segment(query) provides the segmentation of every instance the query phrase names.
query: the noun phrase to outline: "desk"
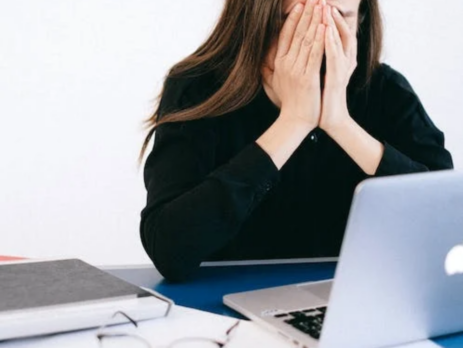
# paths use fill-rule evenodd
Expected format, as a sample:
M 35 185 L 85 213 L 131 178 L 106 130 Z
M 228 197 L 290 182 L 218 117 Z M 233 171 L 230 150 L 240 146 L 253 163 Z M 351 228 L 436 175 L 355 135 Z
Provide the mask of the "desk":
M 203 267 L 195 279 L 185 284 L 170 284 L 164 281 L 161 275 L 151 266 L 146 266 L 118 268 L 102 268 L 107 272 L 136 285 L 151 288 L 168 297 L 172 298 L 176 304 L 233 317 L 242 318 L 239 314 L 226 307 L 222 302 L 223 294 L 252 290 L 269 287 L 287 285 L 295 283 L 328 279 L 333 277 L 336 263 L 305 263 L 301 264 L 258 265 L 248 266 Z M 443 348 L 463 348 L 463 334 L 442 337 L 434 341 Z

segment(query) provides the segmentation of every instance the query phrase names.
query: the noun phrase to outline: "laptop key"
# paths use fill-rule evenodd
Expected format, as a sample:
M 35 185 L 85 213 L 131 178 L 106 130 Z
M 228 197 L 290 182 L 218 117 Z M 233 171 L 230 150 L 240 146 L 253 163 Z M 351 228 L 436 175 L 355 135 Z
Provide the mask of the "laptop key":
M 312 326 L 309 323 L 305 322 L 296 322 L 292 324 L 292 326 L 304 332 L 308 332 L 313 330 Z
M 288 317 L 289 314 L 287 313 L 280 313 L 282 314 L 277 314 L 273 316 L 276 318 L 281 318 Z
M 303 312 L 299 311 L 293 311 L 295 312 L 290 312 L 289 314 L 296 318 L 306 318 L 306 316 Z
M 314 313 L 317 311 L 314 309 L 305 309 L 307 310 L 302 310 L 302 312 L 308 314 Z
M 303 332 L 309 335 L 315 339 L 319 339 L 322 327 L 324 315 L 323 313 L 315 315 L 304 315 L 308 312 L 300 311 L 295 311 L 289 313 L 293 318 L 285 320 L 286 323 Z

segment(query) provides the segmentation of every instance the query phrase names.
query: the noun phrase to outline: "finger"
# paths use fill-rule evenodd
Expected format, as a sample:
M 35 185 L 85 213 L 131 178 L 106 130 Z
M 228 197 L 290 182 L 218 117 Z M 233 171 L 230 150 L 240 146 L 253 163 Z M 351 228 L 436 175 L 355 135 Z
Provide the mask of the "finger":
M 293 36 L 302 13 L 304 6 L 303 4 L 299 3 L 292 10 L 284 24 L 279 37 L 277 53 L 276 57 L 279 58 L 286 56 L 291 46 Z
M 302 46 L 308 30 L 313 20 L 314 11 L 316 11 L 316 4 L 319 0 L 310 0 L 306 2 L 306 3 L 303 15 L 299 22 L 294 35 L 290 50 L 288 54 L 296 59 L 300 51 L 301 46 Z
M 343 43 L 343 47 L 345 52 L 349 52 L 353 48 L 354 44 L 354 38 L 347 23 L 340 13 L 338 9 L 337 8 L 333 8 L 332 12 L 333 18 L 338 29 L 341 38 Z
M 329 68 L 332 63 L 337 59 L 337 56 L 339 51 L 335 41 L 335 38 L 333 33 L 333 29 L 331 26 L 327 26 L 326 30 L 325 39 L 326 54 L 327 62 L 327 68 Z
M 317 31 L 319 26 L 322 22 L 322 7 L 318 5 L 314 8 L 313 18 L 310 27 L 302 43 L 299 53 L 297 57 L 296 64 L 301 70 L 305 70 L 306 66 L 307 66 L 311 51 L 313 47 L 316 37 Z
M 332 14 L 332 7 L 330 6 L 325 6 L 324 16 L 324 20 L 325 24 L 331 28 L 334 41 L 338 49 L 343 49 L 343 43 L 342 41 Z
M 318 24 L 317 30 L 314 44 L 310 53 L 309 62 L 308 61 L 306 72 L 310 74 L 319 74 L 320 72 L 322 62 L 325 49 L 325 30 L 326 26 L 323 24 Z

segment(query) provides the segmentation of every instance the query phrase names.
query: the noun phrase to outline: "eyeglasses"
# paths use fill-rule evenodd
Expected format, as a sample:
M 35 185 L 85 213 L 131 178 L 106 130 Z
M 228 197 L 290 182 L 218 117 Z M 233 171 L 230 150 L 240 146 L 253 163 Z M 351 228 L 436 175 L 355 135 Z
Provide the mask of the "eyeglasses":
M 116 311 L 110 319 L 120 316 L 125 317 L 132 326 L 135 332 L 126 331 L 108 330 L 108 327 L 113 325 L 108 323 L 107 323 L 99 327 L 96 333 L 96 337 L 101 348 L 124 347 L 128 346 L 136 348 L 225 348 L 226 346 L 231 340 L 240 322 L 239 320 L 228 329 L 223 340 L 219 340 L 203 337 L 187 337 L 176 340 L 167 345 L 159 346 L 154 346 L 144 337 L 136 333 L 136 328 L 138 328 L 138 323 L 128 315 L 122 311 Z M 167 317 L 170 311 L 172 303 L 168 300 L 150 291 L 155 296 L 164 301 L 169 302 L 169 306 L 164 316 Z M 127 341 L 127 344 L 122 344 Z

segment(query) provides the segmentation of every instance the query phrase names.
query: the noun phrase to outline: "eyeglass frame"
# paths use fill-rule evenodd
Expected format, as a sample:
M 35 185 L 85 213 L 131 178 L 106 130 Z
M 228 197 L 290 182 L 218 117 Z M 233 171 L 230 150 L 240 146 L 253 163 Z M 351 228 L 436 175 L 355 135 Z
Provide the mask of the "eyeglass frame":
M 103 330 L 110 326 L 117 325 L 115 324 L 107 323 L 102 325 L 97 329 L 96 336 L 100 347 L 103 347 L 103 339 L 105 338 L 128 337 L 139 340 L 145 344 L 147 348 L 155 348 L 147 339 L 141 336 L 141 335 L 118 331 L 105 333 Z M 226 332 L 226 339 L 222 341 L 205 337 L 186 337 L 175 340 L 164 348 L 171 348 L 184 341 L 190 342 L 191 341 L 206 341 L 215 344 L 219 348 L 223 348 L 232 340 L 232 333 L 234 333 L 241 321 L 237 320 Z M 173 301 L 148 288 L 140 287 L 160 300 L 168 304 L 166 311 L 161 318 L 166 318 L 169 314 L 174 304 Z M 122 311 L 116 311 L 110 319 L 114 318 L 118 314 L 123 316 L 138 329 L 138 322 Z

